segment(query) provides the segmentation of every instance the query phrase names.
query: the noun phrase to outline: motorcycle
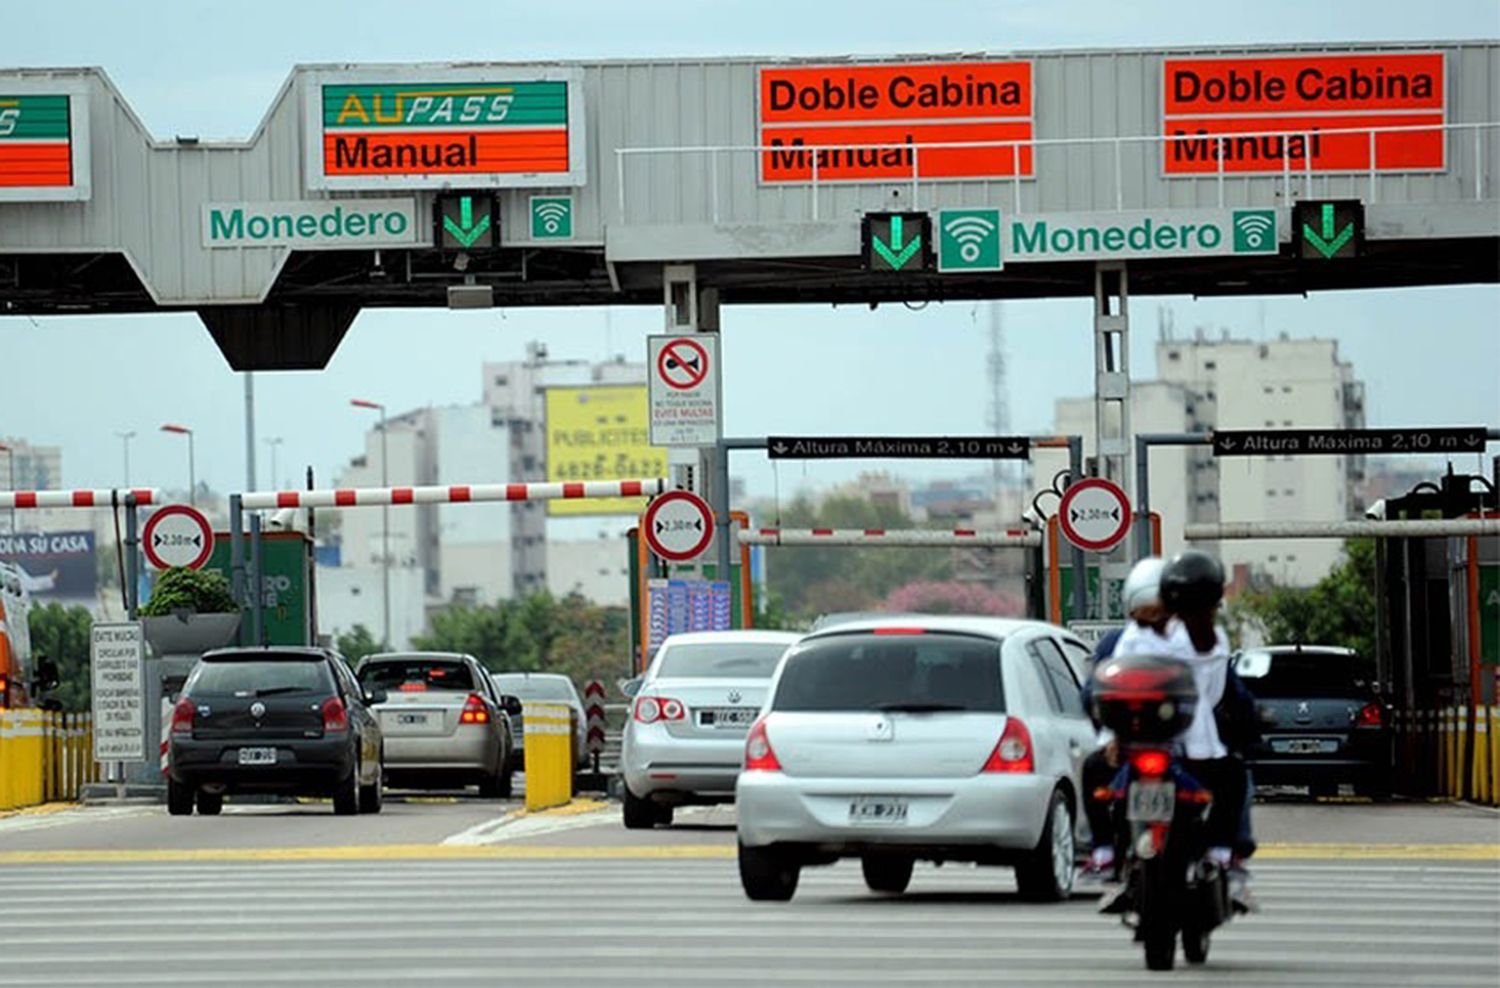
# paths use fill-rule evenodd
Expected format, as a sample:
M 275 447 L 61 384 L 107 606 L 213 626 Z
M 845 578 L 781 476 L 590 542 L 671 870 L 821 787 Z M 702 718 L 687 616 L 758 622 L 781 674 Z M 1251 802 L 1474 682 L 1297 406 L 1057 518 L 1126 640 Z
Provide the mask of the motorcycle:
M 1095 719 L 1115 732 L 1121 748 L 1121 767 L 1109 789 L 1092 795 L 1111 802 L 1123 885 L 1121 917 L 1143 945 L 1148 970 L 1172 970 L 1179 934 L 1185 959 L 1195 965 L 1207 961 L 1213 931 L 1228 921 L 1233 911 L 1225 868 L 1206 858 L 1205 822 L 1213 794 L 1186 771 L 1172 750 L 1172 741 L 1191 721 L 1198 699 L 1191 673 L 1184 664 L 1168 658 L 1129 656 L 1106 660 L 1095 671 L 1090 695 Z

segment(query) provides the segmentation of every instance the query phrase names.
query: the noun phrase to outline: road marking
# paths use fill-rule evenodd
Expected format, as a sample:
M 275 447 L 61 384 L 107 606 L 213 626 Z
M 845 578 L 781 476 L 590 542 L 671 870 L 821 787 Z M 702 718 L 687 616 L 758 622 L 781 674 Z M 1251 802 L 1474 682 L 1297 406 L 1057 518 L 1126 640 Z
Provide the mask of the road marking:
M 159 812 L 160 808 L 155 806 L 93 807 L 81 808 L 73 804 L 62 804 L 63 809 L 32 813 L 20 813 L 0 820 L 0 835 L 51 829 L 68 825 L 148 815 Z
M 521 810 L 478 824 L 444 839 L 441 845 L 450 847 L 487 846 L 509 841 L 595 826 L 612 817 L 611 804 L 601 800 L 577 800 L 562 806 L 531 812 Z
M 1255 859 L 1280 860 L 1376 860 L 1389 859 L 1412 860 L 1439 860 L 1500 861 L 1500 844 L 1345 844 L 1277 843 L 1262 846 L 1255 855 Z

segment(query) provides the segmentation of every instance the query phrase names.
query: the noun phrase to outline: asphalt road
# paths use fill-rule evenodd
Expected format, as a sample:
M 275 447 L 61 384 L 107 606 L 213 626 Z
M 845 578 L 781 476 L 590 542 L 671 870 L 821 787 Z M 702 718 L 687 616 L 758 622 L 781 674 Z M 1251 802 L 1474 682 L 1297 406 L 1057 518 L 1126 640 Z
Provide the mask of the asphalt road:
M 1280 985 L 1493 985 L 1500 981 L 1500 813 L 1457 805 L 1270 805 L 1256 809 L 1265 850 L 1256 863 L 1257 891 L 1266 911 L 1220 931 L 1206 969 L 1151 975 L 1126 931 L 1082 897 L 1054 907 L 1022 903 L 1007 870 L 920 866 L 909 893 L 895 898 L 868 893 L 855 863 L 805 871 L 797 897 L 789 904 L 751 904 L 740 891 L 733 859 L 732 809 L 689 811 L 672 830 L 624 832 L 615 805 L 584 804 L 572 812 L 521 815 L 514 804 L 465 800 L 392 804 L 377 818 L 335 818 L 326 805 L 228 808 L 221 818 L 170 818 L 154 806 L 22 814 L 0 819 L 0 985 L 512 984 L 812 985 L 1145 984 Z

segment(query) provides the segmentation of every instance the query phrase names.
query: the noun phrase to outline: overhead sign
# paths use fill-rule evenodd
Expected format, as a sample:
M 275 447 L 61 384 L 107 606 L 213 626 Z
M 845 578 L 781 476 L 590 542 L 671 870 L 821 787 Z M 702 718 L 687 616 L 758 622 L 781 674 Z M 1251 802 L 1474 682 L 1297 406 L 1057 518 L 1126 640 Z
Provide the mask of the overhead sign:
M 310 190 L 475 187 L 582 186 L 586 178 L 582 70 L 561 68 L 507 69 L 383 68 L 309 73 L 306 79 L 306 168 Z
M 648 338 L 649 410 L 650 443 L 654 446 L 702 447 L 716 445 L 722 433 L 721 390 L 718 338 L 715 333 L 688 335 L 656 335 Z
M 500 221 L 497 201 L 494 195 L 467 193 L 437 195 L 434 199 L 434 241 L 438 250 L 461 251 L 492 249 L 500 246 Z
M 642 518 L 641 530 L 651 551 L 661 558 L 670 562 L 688 562 L 702 555 L 712 542 L 714 527 L 713 513 L 706 501 L 691 492 L 678 490 L 669 492 L 653 499 Z
M 1003 219 L 1001 244 L 1004 264 L 1058 261 L 1261 255 L 1276 254 L 1279 249 L 1277 210 L 1271 209 L 1165 209 L 1087 213 L 1045 213 L 1010 216 Z
M 0 81 L 0 201 L 81 201 L 91 198 L 91 164 L 89 159 L 88 92 L 86 84 L 21 80 Z
M 1166 176 L 1192 176 L 1223 171 L 1230 174 L 1300 172 L 1394 172 L 1439 171 L 1445 168 L 1446 76 L 1442 52 L 1378 52 L 1361 54 L 1302 54 L 1163 59 L 1163 133 L 1170 138 L 1163 148 L 1163 171 Z
M 1025 61 L 964 61 L 960 62 L 815 66 L 763 66 L 759 71 L 758 125 L 761 154 L 760 178 L 763 183 L 874 182 L 920 178 L 925 181 L 1033 176 L 1033 106 L 1032 63 Z
M 767 448 L 770 459 L 832 459 L 855 458 L 926 459 L 1028 459 L 1030 452 L 1030 438 L 1023 436 L 999 437 L 970 437 L 948 436 L 920 437 L 802 437 L 770 436 Z
M 1213 455 L 1218 456 L 1312 455 L 1367 455 L 1457 453 L 1483 453 L 1487 442 L 1486 427 L 1434 428 L 1367 429 L 1217 430 L 1212 435 Z
M 861 229 L 862 257 L 864 267 L 869 271 L 904 272 L 928 271 L 933 267 L 932 256 L 931 218 L 926 212 L 864 213 Z
M 91 632 L 91 672 L 94 754 L 96 762 L 146 761 L 147 751 L 145 725 L 144 638 L 141 625 L 137 623 L 93 624 Z
M 1071 485 L 1065 490 L 1058 508 L 1060 529 L 1069 542 L 1087 551 L 1106 552 L 1118 545 L 1128 533 L 1131 521 L 1131 507 L 1127 496 L 1119 486 L 1103 478 L 1087 478 Z
M 534 196 L 530 197 L 531 240 L 571 240 L 574 236 L 574 197 L 570 196 Z
M 944 272 L 980 272 L 1001 270 L 1003 265 L 1002 246 L 1001 214 L 999 209 L 978 208 L 974 209 L 949 209 L 938 211 L 939 240 L 938 269 Z
M 1299 255 L 1304 259 L 1326 260 L 1358 257 L 1362 244 L 1364 223 L 1362 203 L 1358 200 L 1296 202 L 1293 218 L 1294 237 L 1299 246 Z
M 347 249 L 357 247 L 409 247 L 419 242 L 415 200 L 410 198 L 291 202 L 225 202 L 202 205 L 202 243 L 205 248 L 230 248 L 288 246 L 303 250 Z
M 208 561 L 214 546 L 214 536 L 212 528 L 204 515 L 191 506 L 178 504 L 166 506 L 155 511 L 143 526 L 141 540 L 147 561 L 158 570 L 179 567 L 199 569 Z
M 667 476 L 667 452 L 650 444 L 647 387 L 643 384 L 548 388 L 545 393 L 546 479 L 551 482 L 582 482 L 626 478 Z M 645 506 L 645 497 L 627 498 L 552 499 L 546 502 L 549 515 L 639 515 Z

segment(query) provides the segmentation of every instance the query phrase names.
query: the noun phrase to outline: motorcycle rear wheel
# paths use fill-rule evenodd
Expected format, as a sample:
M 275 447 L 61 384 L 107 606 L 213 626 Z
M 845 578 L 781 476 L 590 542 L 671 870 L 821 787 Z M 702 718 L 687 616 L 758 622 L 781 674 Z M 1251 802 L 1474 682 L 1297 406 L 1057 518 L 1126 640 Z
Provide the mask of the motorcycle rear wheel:
M 1159 858 L 1145 863 L 1141 871 L 1139 893 L 1139 930 L 1144 949 L 1146 967 L 1153 971 L 1173 970 L 1175 963 L 1177 932 L 1177 913 L 1179 897 L 1173 894 L 1170 878 L 1172 871 L 1165 860 Z

